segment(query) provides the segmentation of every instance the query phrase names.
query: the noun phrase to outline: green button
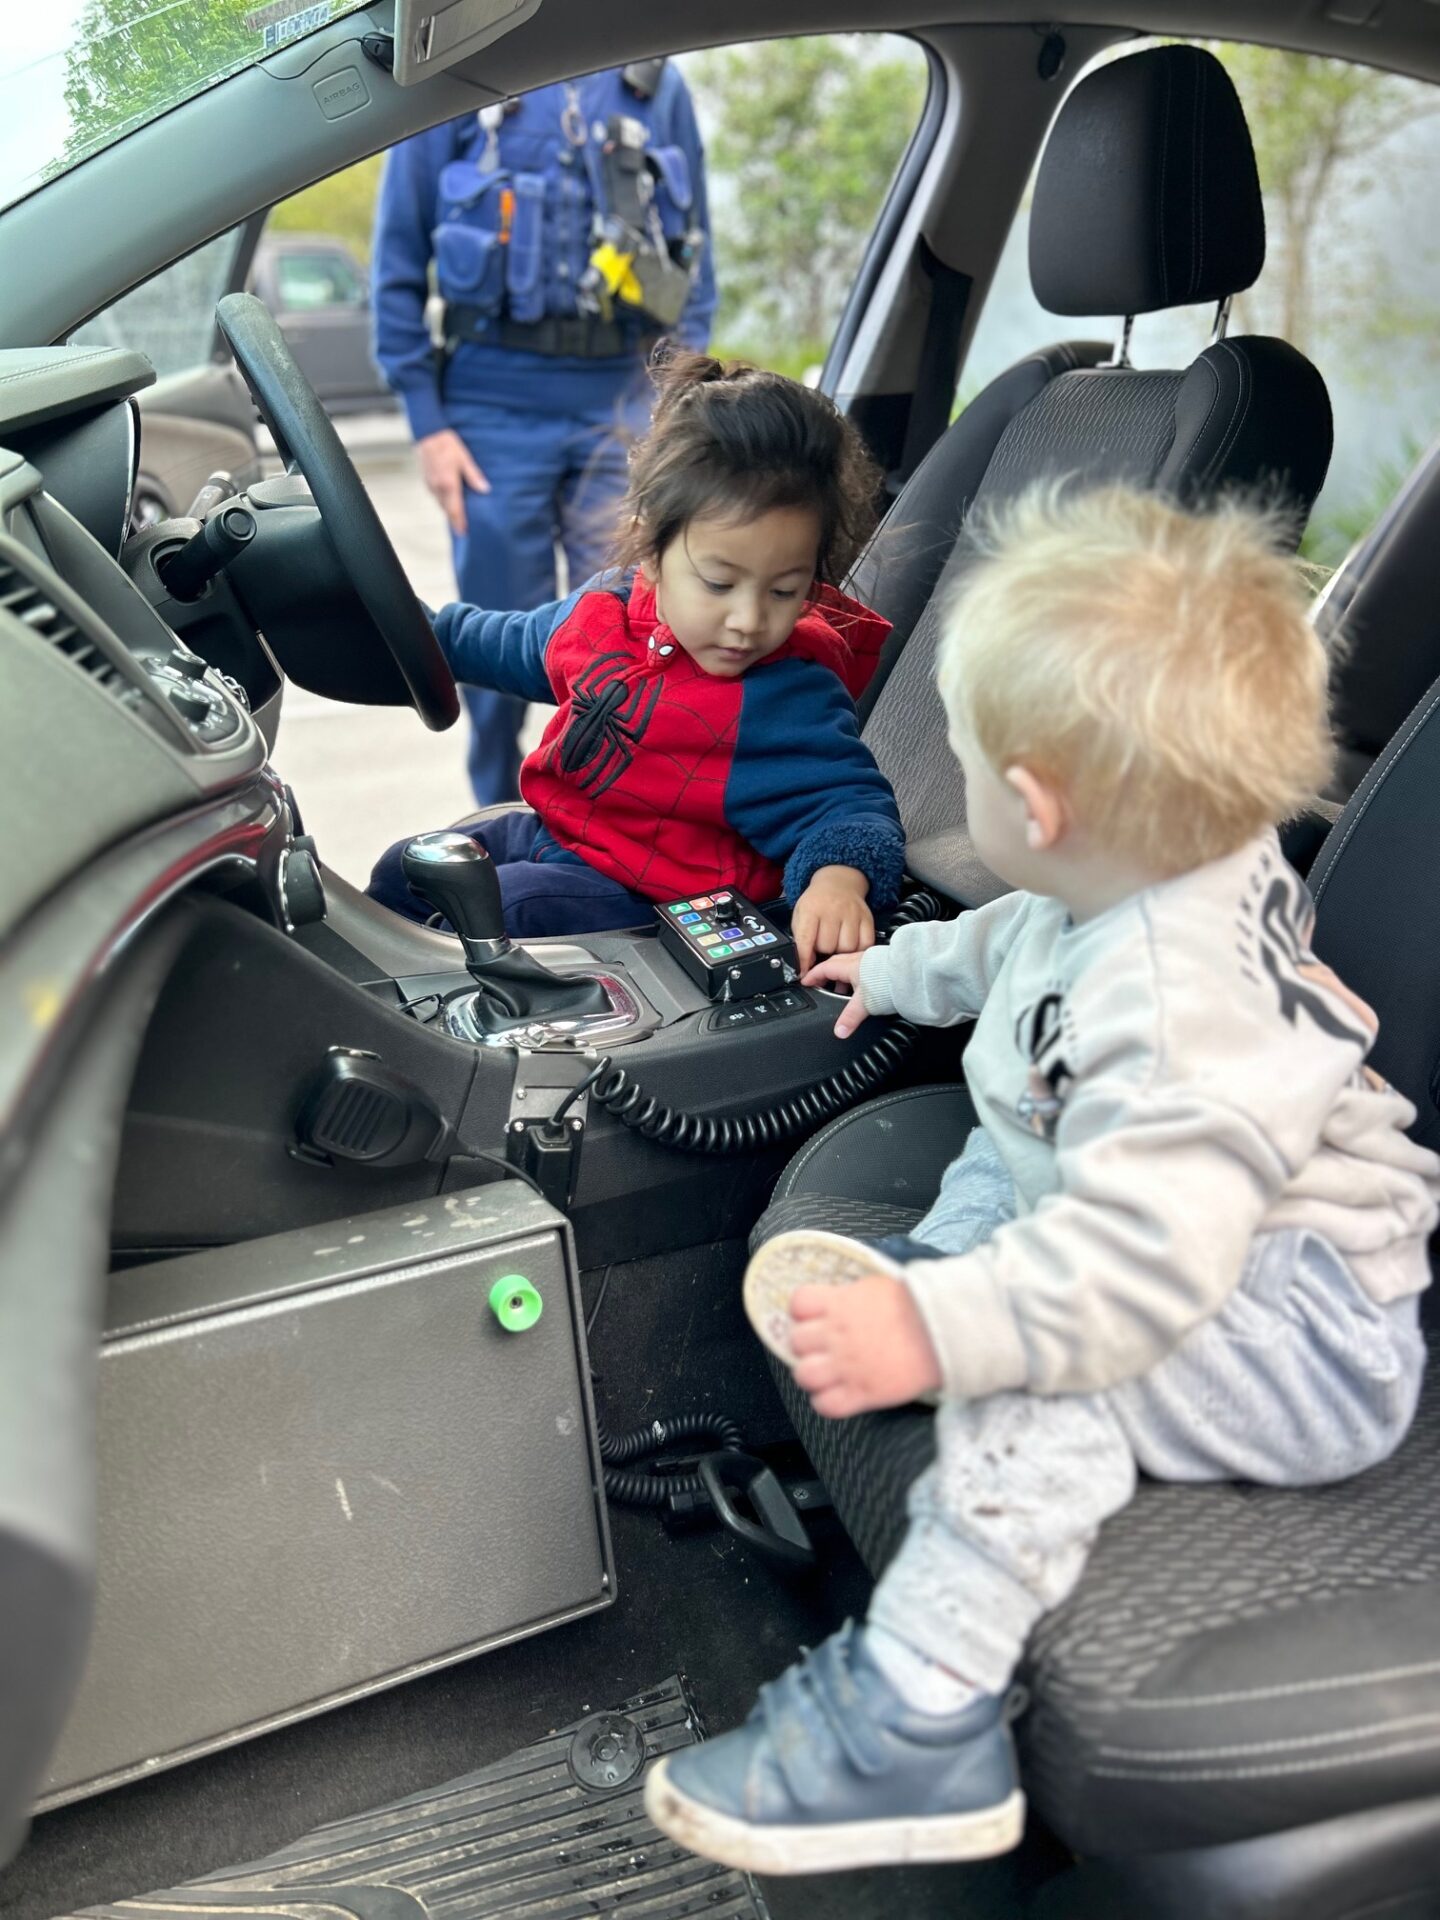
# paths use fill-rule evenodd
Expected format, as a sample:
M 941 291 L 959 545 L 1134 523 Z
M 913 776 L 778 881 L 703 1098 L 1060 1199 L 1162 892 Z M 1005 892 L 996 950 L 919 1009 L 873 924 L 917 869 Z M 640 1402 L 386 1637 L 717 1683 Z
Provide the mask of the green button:
M 688 902 L 681 901 L 670 905 L 667 910 L 671 915 L 678 915 L 688 909 Z
M 488 1296 L 490 1307 L 503 1329 L 511 1333 L 522 1332 L 534 1326 L 541 1316 L 543 1304 L 539 1290 L 525 1277 L 515 1273 L 497 1279 Z
M 732 950 L 729 945 L 721 944 L 708 948 L 708 957 L 715 958 L 729 957 Z

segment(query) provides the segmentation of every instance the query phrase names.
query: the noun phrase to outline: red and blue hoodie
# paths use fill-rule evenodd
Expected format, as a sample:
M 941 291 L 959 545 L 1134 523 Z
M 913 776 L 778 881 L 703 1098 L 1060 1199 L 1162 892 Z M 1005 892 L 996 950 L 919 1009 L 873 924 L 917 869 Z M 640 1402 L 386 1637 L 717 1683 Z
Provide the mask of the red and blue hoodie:
M 819 867 L 843 863 L 867 874 L 871 906 L 883 907 L 897 897 L 906 845 L 894 795 L 860 736 L 854 702 L 873 675 L 890 623 L 835 589 L 821 589 L 781 648 L 734 679 L 705 674 L 657 619 L 653 591 L 638 574 L 593 585 L 530 613 L 500 613 L 455 603 L 434 616 L 435 632 L 456 679 L 558 708 L 520 773 L 521 794 L 543 822 L 536 858 L 580 861 L 639 894 L 660 902 L 731 885 L 758 902 L 799 897 Z

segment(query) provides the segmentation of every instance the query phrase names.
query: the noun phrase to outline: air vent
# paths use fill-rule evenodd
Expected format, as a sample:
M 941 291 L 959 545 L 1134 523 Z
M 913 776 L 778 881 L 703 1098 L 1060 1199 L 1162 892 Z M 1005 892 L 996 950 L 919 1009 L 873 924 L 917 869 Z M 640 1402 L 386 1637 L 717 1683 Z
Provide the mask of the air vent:
M 110 696 L 133 711 L 143 706 L 147 697 L 143 689 L 128 678 L 106 653 L 69 618 L 49 597 L 43 589 L 6 558 L 0 556 L 0 610 L 11 615 L 82 669 Z

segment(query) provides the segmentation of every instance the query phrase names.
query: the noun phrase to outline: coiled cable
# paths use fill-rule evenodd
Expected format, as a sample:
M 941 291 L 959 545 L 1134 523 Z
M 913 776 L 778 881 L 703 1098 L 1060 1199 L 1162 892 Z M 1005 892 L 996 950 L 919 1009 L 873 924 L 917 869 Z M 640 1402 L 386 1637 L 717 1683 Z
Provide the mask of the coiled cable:
M 768 1106 L 733 1115 L 714 1116 L 670 1107 L 635 1083 L 625 1069 L 604 1058 L 575 1092 L 588 1089 L 592 1099 L 627 1127 L 652 1140 L 681 1150 L 726 1155 L 746 1153 L 781 1143 L 833 1117 L 861 1099 L 898 1067 L 914 1045 L 917 1030 L 907 1022 L 897 1021 L 836 1073 Z
M 627 1127 L 654 1141 L 682 1150 L 723 1155 L 747 1153 L 778 1144 L 827 1121 L 859 1101 L 900 1065 L 915 1043 L 916 1029 L 898 1019 L 835 1074 L 772 1105 L 732 1116 L 710 1116 L 671 1107 L 645 1091 L 607 1055 L 569 1091 L 549 1122 L 557 1130 L 572 1104 L 586 1094 Z M 940 901 L 926 889 L 917 889 L 886 918 L 880 936 L 886 940 L 900 927 L 935 920 L 943 913 Z
M 663 1507 L 673 1496 L 695 1496 L 704 1492 L 698 1472 L 662 1475 L 626 1470 L 632 1462 L 676 1444 L 702 1439 L 715 1443 L 705 1450 L 743 1452 L 746 1446 L 738 1424 L 720 1413 L 700 1413 L 666 1420 L 658 1419 L 625 1435 L 611 1435 L 601 1425 L 598 1430 L 605 1492 L 617 1504 L 644 1507 Z

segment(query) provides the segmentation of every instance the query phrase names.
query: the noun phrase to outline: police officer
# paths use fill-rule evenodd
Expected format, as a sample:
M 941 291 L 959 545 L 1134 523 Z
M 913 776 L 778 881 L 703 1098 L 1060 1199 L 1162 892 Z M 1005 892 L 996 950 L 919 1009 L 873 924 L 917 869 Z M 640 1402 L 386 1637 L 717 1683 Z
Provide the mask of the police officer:
M 649 418 L 644 359 L 662 331 L 696 348 L 706 345 L 715 301 L 702 147 L 689 92 L 676 68 L 659 59 L 541 88 L 418 135 L 390 151 L 377 206 L 374 267 L 377 360 L 407 410 L 424 478 L 451 523 L 460 599 L 490 608 L 527 609 L 555 597 L 555 541 L 564 545 L 571 585 L 581 585 L 602 563 L 614 506 L 625 486 L 626 446 Z M 524 703 L 507 695 L 466 688 L 473 729 L 468 768 L 481 806 L 516 797 Z M 434 328 L 429 280 L 432 263 L 444 320 Z

